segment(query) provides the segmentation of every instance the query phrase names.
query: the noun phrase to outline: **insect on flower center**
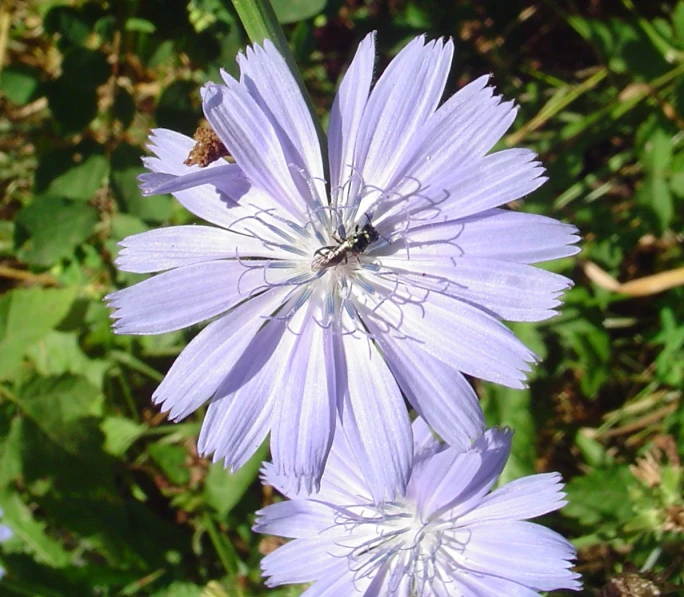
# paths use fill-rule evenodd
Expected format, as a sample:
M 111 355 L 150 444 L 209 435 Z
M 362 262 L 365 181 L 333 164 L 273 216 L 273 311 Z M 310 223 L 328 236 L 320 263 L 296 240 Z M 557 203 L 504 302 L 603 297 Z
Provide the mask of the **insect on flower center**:
M 366 214 L 367 222 L 361 227 L 357 225 L 354 233 L 346 237 L 334 238 L 339 243 L 336 245 L 330 245 L 321 247 L 314 252 L 313 259 L 311 265 L 312 271 L 320 271 L 343 263 L 346 264 L 350 256 L 357 257 L 362 254 L 375 242 L 380 239 L 380 235 L 373 225 L 368 214 Z

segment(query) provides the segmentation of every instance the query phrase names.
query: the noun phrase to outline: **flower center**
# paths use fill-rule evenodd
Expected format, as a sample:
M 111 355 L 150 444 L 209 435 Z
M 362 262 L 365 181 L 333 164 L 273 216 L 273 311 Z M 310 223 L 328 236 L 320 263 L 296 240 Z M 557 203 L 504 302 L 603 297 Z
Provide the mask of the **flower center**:
M 410 577 L 412 594 L 422 594 L 422 587 L 433 580 L 439 573 L 437 566 L 438 553 L 443 543 L 444 530 L 440 521 L 426 521 L 422 519 L 413 501 L 401 500 L 381 505 L 353 508 L 345 511 L 338 523 L 349 527 L 349 535 L 351 539 L 360 538 L 360 542 L 356 543 L 349 556 L 350 567 L 359 578 L 370 578 L 385 567 L 388 571 L 397 567 L 401 568 L 403 573 L 396 576 L 398 583 L 403 575 Z

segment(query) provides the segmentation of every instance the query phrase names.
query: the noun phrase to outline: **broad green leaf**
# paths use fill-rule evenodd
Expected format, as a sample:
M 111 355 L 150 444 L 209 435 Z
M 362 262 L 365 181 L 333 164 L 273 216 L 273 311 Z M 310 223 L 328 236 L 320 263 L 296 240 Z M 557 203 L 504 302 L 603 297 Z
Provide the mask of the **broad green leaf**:
M 110 365 L 107 361 L 100 359 L 89 359 L 79 346 L 77 334 L 52 331 L 28 349 L 27 354 L 33 361 L 38 372 L 44 376 L 55 376 L 67 373 L 80 374 L 87 378 L 95 387 L 101 388 L 104 374 Z
M 111 162 L 112 170 L 111 177 L 114 194 L 130 216 L 134 216 L 142 220 L 154 222 L 165 222 L 170 217 L 172 199 L 167 195 L 157 195 L 149 197 L 143 197 L 139 189 L 137 177 L 145 171 L 140 160 L 144 154 L 140 149 L 126 144 L 120 144 L 113 153 Z
M 104 450 L 112 456 L 118 457 L 122 456 L 135 441 L 144 435 L 148 428 L 147 425 L 135 423 L 129 419 L 121 417 L 107 417 L 102 421 L 101 428 L 105 436 Z
M 221 463 L 214 463 L 210 465 L 208 474 L 205 480 L 204 495 L 207 504 L 214 508 L 224 518 L 240 501 L 257 478 L 260 469 L 263 461 L 268 458 L 268 444 L 264 443 L 242 468 L 232 474 L 227 471 Z
M 630 501 L 625 497 L 629 495 L 629 487 L 636 482 L 626 466 L 619 467 L 596 469 L 585 475 L 575 477 L 566 484 L 566 491 L 569 503 L 564 507 L 563 512 L 566 516 L 577 519 L 587 527 L 600 526 L 603 521 L 616 521 L 620 523 L 627 523 L 633 515 L 633 509 Z
M 148 446 L 148 453 L 155 462 L 162 470 L 174 485 L 185 485 L 190 479 L 190 474 L 187 465 L 188 452 L 180 446 L 158 442 Z
M 0 379 L 6 379 L 21 363 L 29 347 L 46 335 L 65 317 L 77 293 L 77 288 L 59 289 L 50 289 L 33 288 L 29 289 L 15 289 L 0 297 L 0 355 Z
M 9 430 L 0 443 L 0 492 L 22 474 L 21 441 L 22 425 L 24 421 L 21 417 L 14 417 L 11 422 Z
M 0 221 L 0 255 L 8 255 L 12 253 L 14 248 L 14 243 L 15 223 L 8 221 Z
M 271 3 L 278 19 L 281 24 L 285 24 L 292 23 L 313 17 L 323 11 L 327 3 L 327 0 L 272 0 Z
M 0 494 L 0 502 L 4 510 L 3 523 L 8 524 L 11 528 L 15 535 L 14 542 L 20 541 L 23 551 L 30 554 L 39 562 L 58 569 L 69 564 L 70 554 L 63 548 L 58 540 L 51 537 L 46 533 L 46 523 L 39 521 L 29 507 L 23 503 L 19 495 L 14 493 L 8 494 Z
M 90 201 L 98 190 L 105 186 L 109 170 L 109 165 L 103 146 L 90 141 L 86 141 L 68 149 L 61 149 L 41 155 L 35 177 L 34 189 L 36 194 L 61 196 L 66 198 L 84 201 Z
M 670 227 L 674 216 L 674 206 L 672 197 L 667 182 L 663 176 L 653 175 L 646 178 L 645 182 L 638 191 L 636 196 L 638 201 L 652 212 L 655 218 L 657 224 L 658 232 L 662 233 Z
M 52 428 L 56 429 L 58 424 L 72 422 L 86 417 L 101 415 L 100 391 L 84 377 L 73 375 L 63 375 L 48 377 L 34 377 L 20 387 L 17 393 L 18 402 L 23 411 L 37 422 L 38 426 L 49 435 Z
M 12 102 L 18 105 L 24 105 L 36 99 L 40 85 L 40 71 L 31 67 L 19 64 L 21 65 L 11 65 L 3 69 L 0 73 L 0 91 Z
M 81 12 L 74 8 L 69 6 L 55 6 L 45 15 L 44 24 L 46 33 L 51 34 L 59 34 L 63 40 L 71 44 L 78 45 L 84 44 L 90 32 L 90 28 L 88 23 Z
M 89 205 L 75 202 L 57 197 L 43 197 L 35 201 L 23 209 L 17 217 L 17 237 L 26 237 L 18 253 L 23 260 L 30 264 L 45 267 L 51 266 L 62 258 L 68 257 L 77 246 L 89 238 L 98 219 L 98 212 Z
M 156 27 L 154 23 L 146 19 L 138 18 L 130 18 L 125 21 L 124 29 L 125 31 L 143 33 L 155 33 Z

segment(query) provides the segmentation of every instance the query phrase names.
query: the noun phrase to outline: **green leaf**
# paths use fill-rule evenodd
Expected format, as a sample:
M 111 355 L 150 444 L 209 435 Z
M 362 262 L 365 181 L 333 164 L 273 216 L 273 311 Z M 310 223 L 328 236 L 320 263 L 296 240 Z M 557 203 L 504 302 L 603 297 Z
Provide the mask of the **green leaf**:
M 34 190 L 36 194 L 60 196 L 66 198 L 84 201 L 90 201 L 97 191 L 105 185 L 109 170 L 109 164 L 104 152 L 104 147 L 93 142 L 84 142 L 74 147 L 50 152 L 41 156 L 36 172 L 34 184 Z
M 15 224 L 12 222 L 4 220 L 6 221 L 0 221 L 0 255 L 9 255 L 13 253 L 14 245 Z
M 681 48 L 684 48 L 684 1 L 680 0 L 675 7 L 672 13 L 672 22 L 677 45 Z
M 112 112 L 114 116 L 122 125 L 124 129 L 127 129 L 132 123 L 135 113 L 135 103 L 133 98 L 127 90 L 119 86 L 116 90 L 115 100 L 112 108 Z
M 484 402 L 485 415 L 489 426 L 509 426 L 515 431 L 509 458 L 500 478 L 500 483 L 503 484 L 515 479 L 534 473 L 535 447 L 536 431 L 534 421 L 531 414 L 531 395 L 529 389 L 517 390 L 489 383 L 486 386 L 486 398 Z
M 93 50 L 82 48 L 72 48 L 65 53 L 62 63 L 62 73 L 61 78 L 75 89 L 93 89 L 107 82 L 111 74 L 111 66 L 103 53 Z
M 645 143 L 643 161 L 645 168 L 655 175 L 661 175 L 669 169 L 670 163 L 672 156 L 673 141 L 670 135 L 666 131 L 661 128 L 657 128 Z
M 27 354 L 33 361 L 38 372 L 43 376 L 60 375 L 66 373 L 80 374 L 87 378 L 92 384 L 101 389 L 104 374 L 111 364 L 102 359 L 90 359 L 81 349 L 78 342 L 78 334 L 52 331 L 28 349 Z
M 54 568 L 60 568 L 67 565 L 70 559 L 69 553 L 65 551 L 57 540 L 51 538 L 46 532 L 46 524 L 37 520 L 33 512 L 25 505 L 17 494 L 13 493 L 9 495 L 1 495 L 0 500 L 4 509 L 3 522 L 13 529 L 16 540 L 20 541 L 24 551 L 33 555 L 36 560 Z
M 227 471 L 221 463 L 214 463 L 210 465 L 208 474 L 205 480 L 204 495 L 207 504 L 212 507 L 224 518 L 240 501 L 257 477 L 263 461 L 268 457 L 268 444 L 265 442 L 241 469 L 232 474 Z
M 188 455 L 186 450 L 180 446 L 158 442 L 148 446 L 148 452 L 150 456 L 166 475 L 171 482 L 175 485 L 184 485 L 188 483 L 190 479 L 190 474 L 186 463 Z
M 66 316 L 77 292 L 77 288 L 59 289 L 48 289 L 33 288 L 11 290 L 0 298 L 0 352 L 3 356 L 0 360 L 0 379 L 6 379 L 22 362 L 24 356 L 29 347 L 46 335 Z
M 46 94 L 56 130 L 61 136 L 68 136 L 80 132 L 87 127 L 97 114 L 97 93 L 95 88 L 83 89 L 74 88 L 70 81 L 61 77 L 46 86 Z M 78 109 L 74 109 L 74 102 L 78 100 Z
M 282 24 L 287 24 L 292 23 L 310 18 L 322 12 L 327 4 L 327 0 L 270 0 L 278 20 Z
M 181 132 L 190 135 L 194 133 L 198 124 L 199 106 L 196 101 L 199 96 L 196 84 L 190 81 L 177 80 L 166 87 L 162 93 L 157 106 L 157 121 L 160 126 Z
M 75 45 L 81 45 L 85 43 L 90 32 L 90 26 L 81 13 L 73 7 L 65 6 L 56 6 L 49 11 L 46 15 L 43 23 L 46 33 L 51 34 L 59 34 L 63 40 Z
M 636 197 L 638 202 L 646 207 L 652 213 L 659 232 L 661 233 L 668 229 L 673 221 L 674 213 L 674 205 L 667 181 L 661 176 L 654 175 L 646 178 L 643 185 L 638 189 Z
M 210 597 L 204 591 L 203 587 L 184 581 L 178 581 L 172 583 L 167 587 L 158 591 L 153 592 L 150 597 Z
M 54 439 L 59 438 L 63 435 L 58 426 L 88 417 L 101 414 L 101 396 L 99 390 L 84 377 L 71 375 L 63 375 L 58 377 L 33 377 L 28 382 L 21 386 L 17 394 L 17 402 L 25 414 L 34 420 L 41 429 L 49 436 Z
M 626 466 L 596 469 L 585 475 L 574 477 L 565 487 L 569 504 L 564 507 L 563 512 L 566 516 L 577 519 L 585 526 L 592 527 L 606 521 L 628 522 L 633 514 L 633 509 L 630 501 L 625 497 L 629 495 L 629 487 L 634 484 L 634 479 Z
M 20 64 L 18 65 L 10 65 L 0 72 L 0 91 L 12 102 L 18 105 L 25 105 L 32 101 L 37 97 L 40 86 L 40 71 L 27 65 Z
M 137 176 L 145 171 L 141 163 L 141 158 L 144 154 L 137 148 L 126 144 L 120 144 L 113 153 L 111 163 L 112 171 L 111 176 L 113 192 L 129 214 L 142 220 L 154 222 L 164 222 L 168 220 L 171 214 L 172 200 L 168 195 L 160 195 L 148 197 L 143 197 L 139 191 Z
M 106 452 L 115 457 L 123 456 L 130 446 L 147 431 L 148 426 L 143 424 L 138 424 L 128 419 L 120 417 L 106 417 L 100 426 L 105 436 L 104 448 Z
M 17 217 L 17 236 L 19 241 L 25 238 L 18 253 L 22 260 L 33 265 L 47 267 L 72 254 L 73 249 L 89 238 L 98 219 L 98 212 L 91 206 L 56 197 L 45 197 L 37 200 L 22 210 Z
M 156 31 L 156 27 L 154 23 L 146 19 L 138 18 L 133 17 L 126 20 L 124 27 L 124 31 L 143 33 L 153 33 Z
M 23 473 L 22 468 L 21 450 L 22 446 L 22 427 L 24 420 L 20 417 L 14 417 L 11 422 L 9 429 L 0 446 L 0 490 L 4 490 L 9 484 L 13 482 Z

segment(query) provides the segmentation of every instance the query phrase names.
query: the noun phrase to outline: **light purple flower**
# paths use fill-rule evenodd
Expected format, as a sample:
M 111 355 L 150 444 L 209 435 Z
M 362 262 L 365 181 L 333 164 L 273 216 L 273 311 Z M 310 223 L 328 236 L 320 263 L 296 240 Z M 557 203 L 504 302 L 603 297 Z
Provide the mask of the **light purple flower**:
M 329 185 L 326 181 L 321 150 L 310 115 L 287 65 L 269 41 L 239 56 L 240 81 L 223 72 L 225 85 L 207 84 L 202 91 L 205 116 L 237 163 L 215 162 L 204 168 L 182 164 L 195 142 L 175 132 L 159 129 L 152 132 L 150 149 L 157 155 L 144 161 L 151 172 L 140 177 L 145 195 L 171 192 L 191 212 L 215 226 L 174 226 L 125 238 L 116 264 L 125 271 L 159 275 L 109 296 L 117 334 L 160 334 L 214 319 L 184 350 L 153 397 L 177 421 L 210 400 L 199 441 L 199 450 L 237 470 L 269 434 L 275 466 L 312 488 L 321 476 L 339 418 L 355 455 L 380 500 L 406 488 L 412 447 L 410 423 L 404 397 L 450 445 L 465 447 L 485 429 L 476 395 L 462 373 L 520 388 L 535 357 L 500 320 L 535 321 L 551 317 L 569 280 L 529 264 L 575 254 L 576 229 L 552 219 L 498 208 L 531 192 L 544 183 L 543 170 L 530 150 L 510 149 L 486 155 L 513 122 L 517 109 L 494 94 L 485 77 L 475 80 L 439 106 L 451 64 L 453 43 L 416 38 L 397 55 L 371 90 L 374 68 L 374 37 L 370 34 L 361 44 L 335 98 L 328 129 Z
M 9 539 L 14 535 L 11 529 L 5 525 L 0 524 L 0 542 L 3 542 Z M 5 570 L 0 566 L 0 580 L 4 576 Z M 4 512 L 0 507 L 0 518 L 2 518 Z
M 263 480 L 291 498 L 259 510 L 255 531 L 294 539 L 262 559 L 262 570 L 269 586 L 297 583 L 314 583 L 303 595 L 307 597 L 339 596 L 396 597 L 527 597 L 558 588 L 580 589 L 579 575 L 570 569 L 577 552 L 560 534 L 526 520 L 559 509 L 565 504 L 560 474 L 539 474 L 519 479 L 490 492 L 509 456 L 512 431 L 491 428 L 468 449 L 449 447 L 436 441 L 422 418 L 413 424 L 415 454 L 407 489 L 392 500 L 378 503 L 373 500 L 370 484 L 365 478 L 343 433 L 337 434 L 321 482 L 320 494 L 298 494 L 291 479 L 279 475 L 273 464 L 265 464 Z

